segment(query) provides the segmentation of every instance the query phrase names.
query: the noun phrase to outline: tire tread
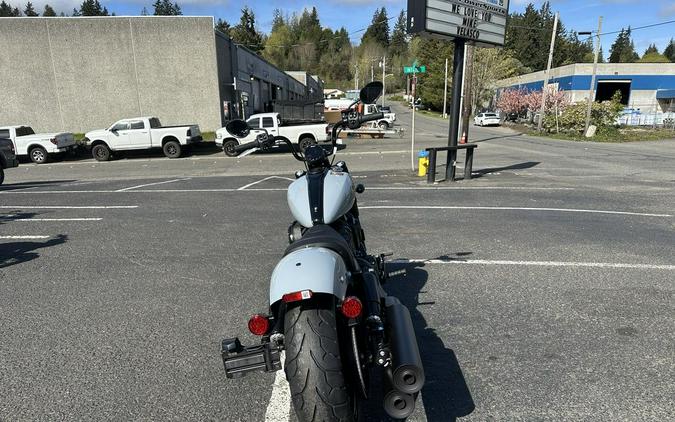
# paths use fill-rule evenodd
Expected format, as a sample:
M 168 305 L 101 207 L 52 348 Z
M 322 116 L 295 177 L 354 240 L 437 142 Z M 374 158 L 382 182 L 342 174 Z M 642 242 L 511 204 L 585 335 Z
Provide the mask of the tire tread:
M 287 310 L 285 322 L 286 356 L 285 372 L 290 385 L 293 405 L 300 421 L 353 421 L 351 398 L 344 379 L 337 334 L 335 311 L 331 305 L 308 302 Z

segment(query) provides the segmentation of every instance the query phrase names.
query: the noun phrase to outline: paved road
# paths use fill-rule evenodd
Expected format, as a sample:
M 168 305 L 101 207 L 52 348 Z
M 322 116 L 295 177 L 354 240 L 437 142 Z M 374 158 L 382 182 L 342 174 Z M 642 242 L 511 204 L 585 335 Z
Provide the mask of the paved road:
M 427 186 L 408 173 L 407 139 L 349 142 L 345 158 L 367 190 L 360 198 L 370 250 L 394 252 L 392 270 L 406 270 L 390 280 L 387 289 L 401 298 L 413 315 L 428 380 L 411 421 L 447 421 L 463 415 L 465 420 L 667 420 L 675 413 L 674 324 L 675 254 L 675 144 L 669 142 L 615 145 L 570 143 L 515 136 L 500 128 L 471 132 L 490 140 L 479 144 L 475 180 Z M 0 187 L 0 330 L 3 340 L 0 355 L 0 420 L 107 419 L 238 420 L 259 421 L 273 414 L 289 419 L 282 381 L 274 386 L 275 375 L 257 374 L 243 381 L 226 381 L 218 352 L 221 337 L 237 333 L 251 343 L 244 329 L 249 314 L 264 310 L 269 276 L 284 247 L 290 215 L 285 206 L 285 189 L 296 163 L 275 153 L 232 161 L 217 154 L 185 159 L 131 158 L 102 164 L 80 161 L 41 166 L 26 165 L 7 173 L 7 186 Z M 420 117 L 421 142 L 443 144 L 444 121 Z M 365 409 L 371 420 L 382 419 L 376 404 Z

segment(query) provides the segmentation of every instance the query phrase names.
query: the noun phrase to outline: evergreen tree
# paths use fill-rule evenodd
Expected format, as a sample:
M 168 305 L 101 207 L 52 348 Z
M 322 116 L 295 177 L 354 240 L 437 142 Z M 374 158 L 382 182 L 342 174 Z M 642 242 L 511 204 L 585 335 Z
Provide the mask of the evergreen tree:
M 82 15 L 81 14 L 79 10 L 75 8 L 73 8 L 72 16 L 74 17 L 78 17 Z
M 653 53 L 659 53 L 658 49 L 654 43 L 650 44 L 643 55 L 644 56 Z
M 389 33 L 390 33 L 389 22 L 386 9 L 383 6 L 380 10 L 376 10 L 371 23 L 362 37 L 361 44 L 367 44 L 370 42 L 374 42 L 383 47 L 388 47 L 390 42 Z
M 665 57 L 669 59 L 670 61 L 675 63 L 675 41 L 672 37 L 667 47 L 665 48 L 664 53 L 663 53 Z
M 106 7 L 104 7 L 100 4 L 99 0 L 83 0 L 77 15 L 73 14 L 73 16 L 109 16 L 109 13 Z
M 276 8 L 273 12 L 273 16 L 271 32 L 273 32 L 281 27 L 286 25 L 286 21 L 281 10 L 281 9 Z
M 330 29 L 325 29 L 325 43 L 323 43 L 325 47 L 320 50 L 324 52 L 320 58 L 318 69 L 319 74 L 324 77 L 327 81 L 334 83 L 338 81 L 349 81 L 352 77 L 352 73 L 350 67 L 350 58 L 352 54 L 351 42 L 347 30 L 343 27 L 333 33 Z
M 610 52 L 609 63 L 632 63 L 637 61 L 639 57 L 635 50 L 634 44 L 631 39 L 631 31 L 630 27 L 626 30 L 622 29 L 618 35 L 617 38 L 610 48 Z
M 394 28 L 391 39 L 389 53 L 393 56 L 402 56 L 406 54 L 408 50 L 408 46 L 406 32 L 406 21 L 407 23 L 405 12 L 402 10 L 400 13 Z
M 154 11 L 152 15 L 159 16 L 167 16 L 182 15 L 182 11 L 180 7 L 176 2 L 172 3 L 171 0 L 156 0 L 153 4 Z
M 257 53 L 261 52 L 264 48 L 263 35 L 255 28 L 255 16 L 252 10 L 245 6 L 242 10 L 242 15 L 238 24 L 230 29 L 230 34 L 234 42 L 243 45 Z
M 661 54 L 657 52 L 653 52 L 645 53 L 642 58 L 641 58 L 636 62 L 641 63 L 670 63 L 670 60 L 668 58 Z
M 35 11 L 33 4 L 29 1 L 28 1 L 24 10 L 24 15 L 28 17 L 36 17 L 40 15 Z
M 50 5 L 46 4 L 45 4 L 42 16 L 45 17 L 55 17 L 57 16 L 55 11 Z
M 229 36 L 230 30 L 231 28 L 228 22 L 219 18 L 216 23 L 215 28 L 217 30 L 220 32 Z
M 17 17 L 21 16 L 21 12 L 18 8 L 14 7 L 2 0 L 0 3 L 0 17 Z
M 148 16 L 149 14 L 149 13 L 146 7 L 144 6 L 141 12 L 141 16 Z
M 412 56 L 418 60 L 419 64 L 426 66 L 426 73 L 416 75 L 418 80 L 416 96 L 422 99 L 424 103 L 437 110 L 442 110 L 445 82 L 445 75 L 444 70 L 446 57 L 452 60 L 453 54 L 453 44 L 433 39 L 416 37 L 411 49 Z M 448 88 L 450 92 L 453 82 L 449 81 Z

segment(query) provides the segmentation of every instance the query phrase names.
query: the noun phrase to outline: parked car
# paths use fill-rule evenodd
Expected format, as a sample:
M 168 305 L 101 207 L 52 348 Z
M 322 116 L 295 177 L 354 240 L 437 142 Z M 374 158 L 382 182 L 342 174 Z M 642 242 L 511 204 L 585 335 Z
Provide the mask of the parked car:
M 386 112 L 382 111 L 384 113 L 384 117 L 377 121 L 377 125 L 380 129 L 384 130 L 388 129 L 393 126 L 396 119 L 396 113 Z M 382 112 L 378 109 L 378 106 L 374 104 L 366 104 L 363 110 L 363 115 L 368 115 Z
M 13 141 L 16 156 L 28 156 L 35 164 L 42 164 L 48 162 L 50 155 L 62 153 L 74 149 L 76 144 L 72 133 L 42 133 L 36 134 L 34 130 L 29 126 L 8 126 L 4 127 L 0 127 L 0 138 L 7 138 Z
M 162 126 L 158 117 L 136 117 L 117 121 L 108 128 L 91 131 L 85 134 L 86 141 L 91 147 L 93 157 L 99 161 L 108 161 L 113 153 L 117 151 L 138 150 L 161 148 L 168 158 L 179 158 L 185 148 L 202 140 L 202 135 L 198 125 L 169 126 Z
M 253 115 L 246 121 L 252 129 L 249 135 L 244 138 L 237 138 L 224 127 L 216 131 L 216 145 L 222 146 L 226 155 L 233 157 L 239 155 L 233 150 L 237 145 L 252 142 L 258 134 L 262 133 L 264 128 L 271 135 L 287 138 L 292 144 L 297 144 L 299 149 L 303 151 L 307 147 L 318 142 L 324 142 L 328 140 L 327 123 L 323 122 L 322 123 L 298 121 L 292 121 L 286 122 L 282 121 L 279 113 L 263 113 Z
M 11 168 L 18 167 L 19 163 L 17 158 L 16 158 L 14 145 L 11 139 L 7 138 L 0 138 L 0 186 L 4 181 L 5 176 L 3 171 L 7 168 Z
M 478 126 L 484 126 L 495 125 L 499 126 L 501 122 L 500 117 L 496 113 L 488 112 L 478 113 L 474 118 L 474 124 Z
M 387 113 L 391 113 L 391 107 L 387 105 L 378 105 L 377 108 L 379 112 Z
M 426 108 L 426 106 L 422 103 L 421 99 L 418 98 L 415 102 L 414 105 L 415 110 L 425 110 Z M 411 102 L 409 102 L 408 106 L 412 109 L 413 107 L 413 103 Z

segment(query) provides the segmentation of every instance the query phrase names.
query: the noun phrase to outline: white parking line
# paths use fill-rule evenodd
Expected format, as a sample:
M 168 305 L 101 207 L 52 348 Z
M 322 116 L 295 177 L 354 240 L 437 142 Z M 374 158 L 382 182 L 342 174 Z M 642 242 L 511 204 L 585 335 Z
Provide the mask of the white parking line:
M 289 386 L 283 369 L 276 372 L 271 396 L 266 410 L 265 417 L 265 422 L 285 422 L 289 420 L 290 416 L 291 395 Z M 280 358 L 282 365 L 285 364 L 285 352 L 281 351 Z
M 295 180 L 285 177 L 279 176 L 273 175 L 275 176 L 270 176 L 254 182 L 248 184 L 241 187 L 236 190 L 240 191 L 245 190 L 250 187 L 265 181 L 273 179 L 279 179 L 284 180 L 291 181 Z
M 137 205 L 133 205 L 129 206 L 123 205 L 93 206 L 67 206 L 47 205 L 43 206 L 39 205 L 2 205 L 0 209 L 61 209 L 134 209 L 140 207 Z
M 7 217 L 7 218 L 0 216 L 0 221 L 17 222 L 55 222 L 78 221 L 101 221 L 103 218 L 15 218 Z
M 358 208 L 363 210 L 368 209 L 412 209 L 441 210 L 445 209 L 450 210 L 498 210 L 521 211 L 557 212 L 580 213 L 593 213 L 600 214 L 623 215 L 637 216 L 654 217 L 674 217 L 669 214 L 663 214 L 643 213 L 622 211 L 602 210 L 575 209 L 555 208 L 516 207 L 468 206 L 416 206 L 396 205 L 386 206 L 364 206 Z
M 180 179 L 176 179 L 165 181 L 151 183 L 133 186 L 116 190 L 116 192 L 121 192 L 133 190 L 144 187 L 171 183 L 180 181 L 189 180 L 189 178 L 184 178 Z
M 0 236 L 0 239 L 16 239 L 29 240 L 34 239 L 32 240 L 43 239 L 47 239 L 51 236 L 39 235 L 26 235 L 24 236 Z
M 249 187 L 261 182 L 265 179 L 237 188 L 189 189 L 159 189 L 145 190 L 141 189 L 127 190 L 71 190 L 29 191 L 11 191 L 4 192 L 6 194 L 28 194 L 32 195 L 45 194 L 68 194 L 113 193 L 186 193 L 229 192 L 244 191 L 248 192 L 263 191 L 286 191 L 288 188 L 258 188 L 250 189 Z M 380 186 L 370 187 L 366 186 L 366 190 L 379 191 L 397 191 L 418 190 L 441 191 L 483 190 L 526 191 L 563 191 L 576 190 L 576 188 L 561 187 L 557 188 L 535 187 L 525 187 L 519 186 L 513 187 L 497 186 L 493 187 L 489 186 L 461 186 L 456 187 L 446 186 Z M 285 179 L 290 181 L 293 179 Z M 0 195 L 3 194 L 0 190 Z
M 489 260 L 435 259 L 398 259 L 389 261 L 389 263 L 404 264 L 411 263 L 434 264 L 476 265 L 524 266 L 564 267 L 581 267 L 604 268 L 629 269 L 649 269 L 675 271 L 675 265 L 663 264 L 640 264 L 618 263 L 594 262 L 575 262 L 553 261 L 522 261 L 500 260 Z

